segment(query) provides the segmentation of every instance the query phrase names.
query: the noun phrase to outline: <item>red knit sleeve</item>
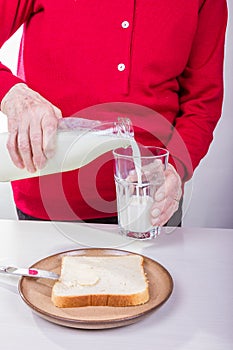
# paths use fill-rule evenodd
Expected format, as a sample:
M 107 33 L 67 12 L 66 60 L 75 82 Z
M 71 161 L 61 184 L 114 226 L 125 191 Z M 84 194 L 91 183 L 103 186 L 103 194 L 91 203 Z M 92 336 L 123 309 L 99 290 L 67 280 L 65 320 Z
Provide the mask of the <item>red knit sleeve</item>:
M 0 0 L 0 47 L 13 35 L 22 24 L 28 20 L 33 13 L 34 9 L 33 10 L 35 0 Z M 0 102 L 10 88 L 17 83 L 22 82 L 22 80 L 17 77 L 13 75 L 9 68 L 0 63 Z
M 207 152 L 210 144 L 213 138 L 213 132 L 221 114 L 223 94 L 223 69 L 224 47 L 225 34 L 227 18 L 227 8 L 225 0 L 203 0 L 199 13 L 196 33 L 193 41 L 191 53 L 185 69 L 179 78 L 180 90 L 180 115 L 177 117 L 173 135 L 167 146 L 172 156 L 172 162 L 176 167 L 185 180 L 190 178 L 193 171 Z

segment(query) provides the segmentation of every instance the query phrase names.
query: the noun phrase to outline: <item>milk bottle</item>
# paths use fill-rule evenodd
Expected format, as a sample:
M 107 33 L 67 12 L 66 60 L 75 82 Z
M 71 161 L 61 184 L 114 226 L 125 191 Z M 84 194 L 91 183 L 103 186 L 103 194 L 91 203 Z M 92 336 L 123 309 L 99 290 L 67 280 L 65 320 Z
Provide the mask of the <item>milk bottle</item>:
M 129 119 L 125 118 L 120 118 L 115 122 L 106 122 L 96 121 L 79 118 L 64 118 L 59 121 L 57 140 L 56 152 L 53 158 L 47 161 L 45 168 L 38 170 L 34 173 L 30 173 L 25 169 L 21 169 L 15 166 L 11 159 L 6 146 L 8 137 L 8 133 L 0 133 L 0 182 L 4 182 L 45 175 L 77 169 L 87 164 L 101 155 L 111 150 L 121 147 L 126 147 L 130 145 L 130 141 L 133 137 L 133 132 L 132 125 Z

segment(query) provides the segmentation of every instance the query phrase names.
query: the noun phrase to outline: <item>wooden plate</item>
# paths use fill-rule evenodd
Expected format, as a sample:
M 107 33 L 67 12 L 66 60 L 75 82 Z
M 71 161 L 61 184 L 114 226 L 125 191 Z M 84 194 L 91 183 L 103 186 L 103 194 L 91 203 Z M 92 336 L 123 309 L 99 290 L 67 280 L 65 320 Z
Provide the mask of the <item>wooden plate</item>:
M 22 277 L 19 282 L 19 291 L 22 298 L 27 305 L 37 314 L 41 317 L 53 323 L 68 327 L 86 329 L 104 329 L 125 326 L 137 322 L 163 304 L 169 297 L 173 288 L 173 283 L 172 278 L 168 271 L 159 263 L 147 257 L 143 256 L 144 260 L 144 268 L 149 281 L 149 288 L 150 298 L 148 302 L 142 305 L 126 307 L 92 306 L 75 308 L 58 308 L 54 306 L 51 300 L 51 295 L 52 287 L 55 282 L 51 280 L 37 278 Z M 86 249 L 81 249 L 62 252 L 45 258 L 30 267 L 52 271 L 60 273 L 61 262 L 62 256 L 67 255 L 103 256 L 110 255 L 116 255 L 135 254 L 127 251 L 115 249 L 105 249 L 90 248 Z

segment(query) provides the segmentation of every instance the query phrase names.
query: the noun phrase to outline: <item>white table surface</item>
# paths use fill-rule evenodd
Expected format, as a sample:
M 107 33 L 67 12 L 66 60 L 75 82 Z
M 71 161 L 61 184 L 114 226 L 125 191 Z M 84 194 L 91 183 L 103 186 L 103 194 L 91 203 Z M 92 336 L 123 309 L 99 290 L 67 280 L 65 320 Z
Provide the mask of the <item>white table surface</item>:
M 0 220 L 0 265 L 11 264 L 26 267 L 49 255 L 66 250 L 87 247 L 105 247 L 116 248 L 141 253 L 161 263 L 172 275 L 174 282 L 174 290 L 168 301 L 145 318 L 134 324 L 124 327 L 105 330 L 87 330 L 67 328 L 49 322 L 34 314 L 21 298 L 18 292 L 17 283 L 17 277 L 0 275 L 0 348 L 5 350 L 10 349 L 52 349 L 82 349 L 107 350 L 122 349 L 207 350 L 233 350 L 233 277 L 232 270 L 233 256 L 232 252 L 233 242 L 233 230 L 217 229 L 180 228 L 163 230 L 158 238 L 149 242 L 139 242 L 129 241 L 117 234 L 116 226 L 90 225 L 60 223 L 16 221 Z

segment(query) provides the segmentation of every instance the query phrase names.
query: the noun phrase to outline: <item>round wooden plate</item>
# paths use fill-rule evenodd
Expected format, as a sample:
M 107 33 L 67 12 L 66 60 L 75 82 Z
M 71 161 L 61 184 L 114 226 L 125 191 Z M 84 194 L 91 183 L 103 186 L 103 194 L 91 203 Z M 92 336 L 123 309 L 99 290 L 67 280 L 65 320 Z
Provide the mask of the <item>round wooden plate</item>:
M 27 305 L 37 314 L 41 317 L 53 323 L 68 327 L 86 329 L 104 329 L 125 326 L 137 322 L 159 307 L 168 299 L 172 292 L 173 288 L 173 281 L 171 276 L 167 270 L 159 263 L 143 255 L 144 261 L 144 267 L 149 283 L 149 288 L 150 298 L 148 302 L 142 305 L 126 307 L 93 306 L 74 308 L 58 308 L 54 306 L 51 300 L 51 293 L 54 281 L 45 279 L 38 278 L 22 277 L 19 282 L 19 291 L 22 298 Z M 115 249 L 87 248 L 89 249 L 80 249 L 62 252 L 45 258 L 32 265 L 31 267 L 52 271 L 60 273 L 62 255 L 74 255 L 97 256 L 135 254 L 127 251 Z

